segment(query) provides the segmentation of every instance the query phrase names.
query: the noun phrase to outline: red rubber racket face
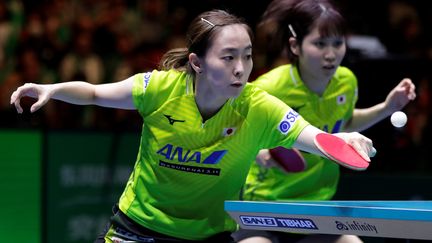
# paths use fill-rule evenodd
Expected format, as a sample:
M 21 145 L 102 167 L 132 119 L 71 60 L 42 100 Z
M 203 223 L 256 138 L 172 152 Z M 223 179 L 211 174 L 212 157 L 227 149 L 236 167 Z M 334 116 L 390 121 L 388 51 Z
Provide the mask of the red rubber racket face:
M 356 151 L 353 147 L 348 144 L 342 139 L 338 137 L 331 134 L 321 133 L 316 136 L 314 141 L 316 146 L 319 148 L 322 153 L 332 160 L 345 167 L 354 170 L 365 170 L 369 166 L 369 162 L 363 159 Z
M 300 152 L 296 149 L 289 149 L 282 147 L 277 147 L 275 148 L 269 150 L 269 151 L 273 159 L 282 167 L 284 171 L 289 172 L 300 172 L 305 170 L 306 168 L 306 162 Z

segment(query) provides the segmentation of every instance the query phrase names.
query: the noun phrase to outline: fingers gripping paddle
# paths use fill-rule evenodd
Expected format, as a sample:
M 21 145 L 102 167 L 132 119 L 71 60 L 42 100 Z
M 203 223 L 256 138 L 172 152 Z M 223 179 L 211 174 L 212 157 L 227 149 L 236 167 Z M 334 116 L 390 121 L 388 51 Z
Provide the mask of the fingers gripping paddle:
M 343 166 L 353 170 L 360 170 L 358 171 L 365 170 L 369 166 L 369 162 L 362 158 L 351 145 L 347 144 L 344 140 L 336 136 L 330 134 L 324 133 L 319 133 L 315 138 L 314 142 L 320 151 L 330 159 Z
M 285 172 L 300 172 L 305 170 L 306 168 L 306 162 L 302 155 L 301 154 L 297 149 L 289 149 L 282 147 L 277 147 L 275 148 L 269 150 L 269 151 L 272 157 L 282 168 Z

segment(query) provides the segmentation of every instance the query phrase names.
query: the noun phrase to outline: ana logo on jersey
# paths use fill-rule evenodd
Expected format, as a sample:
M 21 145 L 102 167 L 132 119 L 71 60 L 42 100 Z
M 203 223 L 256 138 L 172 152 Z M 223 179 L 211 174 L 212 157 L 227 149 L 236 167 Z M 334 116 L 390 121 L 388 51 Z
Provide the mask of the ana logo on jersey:
M 210 155 L 204 158 L 202 157 L 202 153 L 199 151 L 193 151 L 185 149 L 179 146 L 175 146 L 171 144 L 167 144 L 163 147 L 157 151 L 157 154 L 164 156 L 166 159 L 171 161 L 176 160 L 179 162 L 194 162 L 198 164 L 217 164 L 224 156 L 227 152 L 227 150 L 221 150 L 212 152 Z
M 185 120 L 181 120 L 173 119 L 171 115 L 165 115 L 164 113 L 164 115 L 168 120 L 170 125 L 174 125 L 175 122 L 185 122 Z
M 213 176 L 219 176 L 221 173 L 221 168 L 213 167 L 196 166 L 188 164 L 189 165 L 183 164 L 189 162 L 194 162 L 197 164 L 202 164 L 213 165 L 218 164 L 227 152 L 226 150 L 215 151 L 203 159 L 201 151 L 193 151 L 184 149 L 178 146 L 176 147 L 171 144 L 167 144 L 159 150 L 157 154 L 164 156 L 166 160 L 171 161 L 169 162 L 161 160 L 159 162 L 159 166 L 169 169 L 171 169 L 189 173 L 201 174 Z M 184 163 L 177 163 L 182 162 Z

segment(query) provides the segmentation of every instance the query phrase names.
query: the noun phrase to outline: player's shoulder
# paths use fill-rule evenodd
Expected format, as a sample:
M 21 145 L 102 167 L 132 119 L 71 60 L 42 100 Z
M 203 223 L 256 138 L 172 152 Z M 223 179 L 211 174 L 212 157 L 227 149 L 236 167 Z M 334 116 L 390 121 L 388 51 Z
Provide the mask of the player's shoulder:
M 170 98 L 186 94 L 189 86 L 189 90 L 192 90 L 192 83 L 188 84 L 187 73 L 175 70 L 164 71 L 154 70 L 152 71 L 135 74 L 134 79 L 133 95 L 136 106 L 140 109 L 140 113 L 144 114 L 148 114 L 161 106 Z
M 339 66 L 336 71 L 335 74 L 336 77 L 341 78 L 355 78 L 355 75 L 353 71 L 347 67 L 343 66 Z
M 283 72 L 287 72 L 292 66 L 292 64 L 283 64 L 281 65 L 276 67 L 271 70 L 270 72 L 278 73 Z
M 157 70 L 153 70 L 151 73 L 151 80 L 157 82 L 161 82 L 162 84 L 160 85 L 167 84 L 165 85 L 170 85 L 177 84 L 179 80 L 185 79 L 186 75 L 187 75 L 186 72 L 184 72 L 172 69 L 173 70 L 161 71 Z
M 339 66 L 336 71 L 333 77 L 333 79 L 337 80 L 337 82 L 343 83 L 347 85 L 350 84 L 356 86 L 357 84 L 357 78 L 353 71 L 347 67 L 343 66 Z
M 231 102 L 232 107 L 241 113 L 245 114 L 257 99 L 261 99 L 258 97 L 262 97 L 265 92 L 266 94 L 266 92 L 257 86 L 251 83 L 246 83 L 246 84 L 239 96 L 235 98 L 233 102 Z
M 269 110 L 273 109 L 279 105 L 279 103 L 284 103 L 278 99 L 272 95 L 271 95 L 265 90 L 251 83 L 247 83 L 244 88 L 240 95 L 237 97 L 233 103 L 234 108 L 244 115 L 245 115 L 251 110 Z
M 270 70 L 259 76 L 256 80 L 257 81 L 264 79 L 269 79 L 269 78 L 273 79 L 277 79 L 282 78 L 286 75 L 289 74 L 289 71 L 291 67 L 291 64 L 285 64 L 276 67 Z
M 261 97 L 267 93 L 267 92 L 260 87 L 256 85 L 253 83 L 246 83 L 246 84 L 240 95 L 235 99 L 244 103 L 248 103 L 252 102 L 258 98 Z
M 187 84 L 187 76 L 186 72 L 179 71 L 174 69 L 165 71 L 155 70 L 147 72 L 139 73 L 135 75 L 135 82 L 142 86 L 146 87 L 146 92 L 157 92 L 157 93 L 173 91 L 177 90 L 178 88 L 183 89 Z
M 295 72 L 293 66 L 289 64 L 285 64 L 274 68 L 258 77 L 252 84 L 256 85 L 256 86 L 265 90 L 273 95 L 278 96 L 280 91 L 286 90 L 290 87 L 294 85 L 292 76 Z

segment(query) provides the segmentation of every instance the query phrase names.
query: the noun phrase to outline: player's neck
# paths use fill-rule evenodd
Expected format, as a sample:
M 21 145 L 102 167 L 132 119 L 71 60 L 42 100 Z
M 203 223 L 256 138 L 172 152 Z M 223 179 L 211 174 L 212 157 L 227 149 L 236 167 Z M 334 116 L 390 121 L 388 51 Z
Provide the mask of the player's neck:
M 324 93 L 330 80 L 319 76 L 313 73 L 308 72 L 303 70 L 299 67 L 298 71 L 301 78 L 306 87 L 311 91 L 316 94 L 320 96 L 322 96 Z
M 222 103 L 218 102 L 209 102 L 209 99 L 203 98 L 201 98 L 197 96 L 195 96 L 195 98 L 197 106 L 202 118 L 203 123 L 204 122 L 214 116 L 222 107 L 225 104 L 226 100 Z
M 228 99 L 225 97 L 220 96 L 215 94 L 208 89 L 204 89 L 199 87 L 199 85 L 197 85 L 195 91 L 195 100 L 199 111 L 202 117 L 203 121 L 203 122 L 207 120 L 213 116 L 221 109 Z

